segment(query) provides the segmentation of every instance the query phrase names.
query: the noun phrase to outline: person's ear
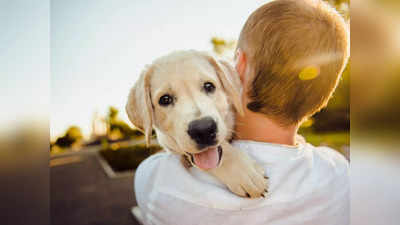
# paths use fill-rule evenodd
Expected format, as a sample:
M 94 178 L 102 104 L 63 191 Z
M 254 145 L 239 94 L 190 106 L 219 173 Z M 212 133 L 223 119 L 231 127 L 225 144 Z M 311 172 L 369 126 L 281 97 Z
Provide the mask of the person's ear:
M 154 68 L 150 67 L 142 71 L 139 79 L 131 90 L 129 94 L 128 99 L 126 106 L 126 110 L 128 117 L 134 126 L 144 133 L 147 147 L 150 143 L 150 139 L 152 134 L 153 114 L 153 108 L 151 103 L 150 92 L 150 76 Z
M 238 73 L 240 79 L 243 85 L 244 79 L 244 78 L 247 66 L 247 59 L 245 54 L 239 47 L 236 51 L 235 56 L 235 68 Z

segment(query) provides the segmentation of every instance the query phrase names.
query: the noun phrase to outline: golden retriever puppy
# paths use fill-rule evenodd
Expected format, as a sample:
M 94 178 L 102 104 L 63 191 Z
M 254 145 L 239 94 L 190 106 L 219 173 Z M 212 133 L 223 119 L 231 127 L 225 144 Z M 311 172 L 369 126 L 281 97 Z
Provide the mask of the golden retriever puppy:
M 152 130 L 154 127 L 160 145 L 167 151 L 186 156 L 192 165 L 214 176 L 227 186 L 232 192 L 240 196 L 253 198 L 263 196 L 267 190 L 267 177 L 265 177 L 263 168 L 259 166 L 245 153 L 232 147 L 228 141 L 232 139 L 234 123 L 234 110 L 242 114 L 241 89 L 239 77 L 234 69 L 228 62 L 216 59 L 206 53 L 193 50 L 189 51 L 177 51 L 156 60 L 142 72 L 140 77 L 130 92 L 126 108 L 128 116 L 132 123 L 145 134 L 147 144 L 149 143 Z

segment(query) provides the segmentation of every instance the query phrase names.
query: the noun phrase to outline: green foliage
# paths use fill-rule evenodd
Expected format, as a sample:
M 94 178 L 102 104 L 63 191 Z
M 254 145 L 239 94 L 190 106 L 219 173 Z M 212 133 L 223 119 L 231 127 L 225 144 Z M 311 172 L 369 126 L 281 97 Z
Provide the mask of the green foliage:
M 233 50 L 236 44 L 236 41 L 229 41 L 219 37 L 212 37 L 211 42 L 213 46 L 213 49 L 216 54 L 221 55 L 228 51 Z
M 122 171 L 136 169 L 141 162 L 148 157 L 153 154 L 161 150 L 161 146 L 155 145 L 149 146 L 148 148 L 143 145 L 135 145 L 137 146 L 123 147 L 117 150 L 107 149 L 100 151 L 101 156 L 104 158 L 115 171 Z
M 51 145 L 54 146 L 54 145 L 63 148 L 70 148 L 73 144 L 78 142 L 82 140 L 83 138 L 83 134 L 82 136 L 81 129 L 77 126 L 70 126 L 62 137 L 57 138 L 57 140 Z
M 112 106 L 109 107 L 108 117 L 110 120 L 114 120 L 117 119 L 117 118 L 119 111 L 118 109 Z
M 119 138 L 123 138 L 130 137 L 136 138 L 144 135 L 139 131 L 137 129 L 133 129 L 127 124 L 123 121 L 118 118 L 119 110 L 116 108 L 110 105 L 109 110 L 106 119 L 108 130 L 107 132 L 109 136 L 116 135 L 118 139 Z
M 310 143 L 315 146 L 319 146 L 322 145 L 330 147 L 340 152 L 344 155 L 346 154 L 344 151 L 343 147 L 346 146 L 350 146 L 350 133 L 348 132 L 337 132 L 317 133 L 309 130 L 301 129 L 299 132 L 300 136 L 301 135 L 305 138 L 308 143 Z
M 70 126 L 66 133 L 67 137 L 68 136 L 75 140 L 81 140 L 83 137 L 81 130 L 78 126 Z

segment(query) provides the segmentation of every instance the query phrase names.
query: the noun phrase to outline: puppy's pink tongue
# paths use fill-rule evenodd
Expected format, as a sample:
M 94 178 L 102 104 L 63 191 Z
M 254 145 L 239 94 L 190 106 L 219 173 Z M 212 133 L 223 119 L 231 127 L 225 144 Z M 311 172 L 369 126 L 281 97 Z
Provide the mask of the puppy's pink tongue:
M 200 168 L 205 170 L 210 169 L 216 168 L 218 165 L 219 159 L 219 155 L 217 149 L 218 148 L 209 148 L 211 149 L 201 152 L 202 153 L 193 154 L 194 159 L 194 163 Z

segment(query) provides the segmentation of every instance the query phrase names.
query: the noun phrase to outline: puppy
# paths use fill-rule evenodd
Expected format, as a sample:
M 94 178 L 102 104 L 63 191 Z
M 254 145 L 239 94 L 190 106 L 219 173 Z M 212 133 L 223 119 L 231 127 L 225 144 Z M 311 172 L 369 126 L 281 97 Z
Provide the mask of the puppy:
M 140 77 L 130 92 L 126 108 L 128 116 L 132 123 L 145 134 L 146 141 L 148 145 L 153 127 L 156 132 L 158 141 L 162 147 L 168 151 L 185 156 L 192 165 L 213 175 L 228 187 L 230 191 L 240 196 L 254 198 L 264 196 L 267 189 L 267 177 L 265 177 L 263 168 L 258 165 L 245 153 L 232 147 L 228 141 L 232 139 L 234 124 L 234 110 L 241 114 L 243 113 L 241 98 L 241 84 L 235 70 L 228 62 L 219 60 L 206 53 L 192 50 L 174 52 L 166 56 L 157 59 L 141 73 Z

